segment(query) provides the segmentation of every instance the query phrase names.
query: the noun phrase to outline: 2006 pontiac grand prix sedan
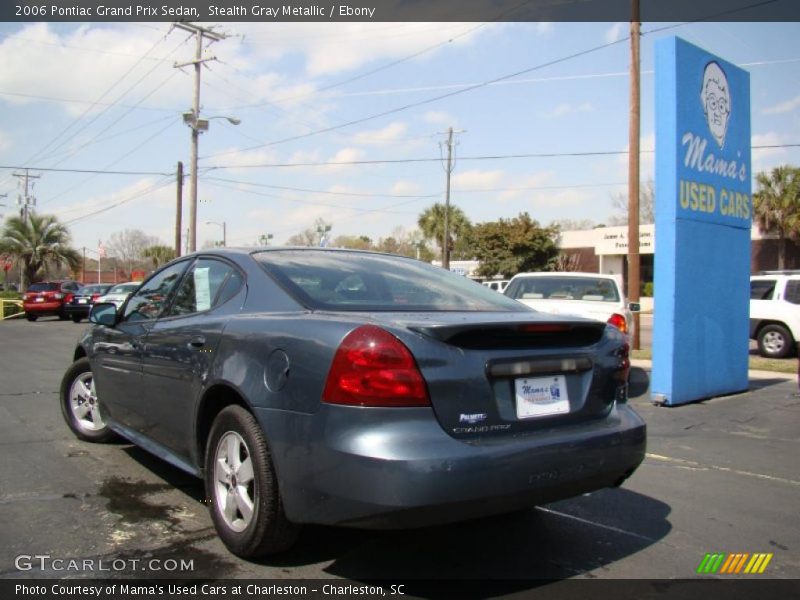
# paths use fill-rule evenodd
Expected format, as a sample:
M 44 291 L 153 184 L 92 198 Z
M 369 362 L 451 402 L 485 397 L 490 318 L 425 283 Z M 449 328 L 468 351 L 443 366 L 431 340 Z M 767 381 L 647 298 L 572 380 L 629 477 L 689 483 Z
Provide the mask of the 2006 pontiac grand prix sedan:
M 627 403 L 628 347 L 625 335 L 611 325 L 597 321 L 542 314 L 465 278 L 421 262 L 397 256 L 342 250 L 277 248 L 205 251 L 175 260 L 149 277 L 118 311 L 113 304 L 97 304 L 62 382 L 61 403 L 66 422 L 79 438 L 100 443 L 117 434 L 204 480 L 213 522 L 226 547 L 242 558 L 287 550 L 303 522 L 377 528 L 415 527 L 511 511 L 621 484 L 644 459 L 646 425 Z

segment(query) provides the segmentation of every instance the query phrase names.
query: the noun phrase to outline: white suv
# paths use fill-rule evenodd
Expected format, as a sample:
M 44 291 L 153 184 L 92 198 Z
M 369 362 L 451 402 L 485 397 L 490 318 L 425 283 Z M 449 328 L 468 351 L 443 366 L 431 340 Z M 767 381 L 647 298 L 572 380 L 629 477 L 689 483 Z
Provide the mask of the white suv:
M 755 275 L 750 278 L 751 287 L 750 296 L 750 338 L 757 341 L 760 354 L 765 357 L 774 358 L 782 358 L 796 354 L 795 342 L 800 340 L 800 271 L 777 271 Z

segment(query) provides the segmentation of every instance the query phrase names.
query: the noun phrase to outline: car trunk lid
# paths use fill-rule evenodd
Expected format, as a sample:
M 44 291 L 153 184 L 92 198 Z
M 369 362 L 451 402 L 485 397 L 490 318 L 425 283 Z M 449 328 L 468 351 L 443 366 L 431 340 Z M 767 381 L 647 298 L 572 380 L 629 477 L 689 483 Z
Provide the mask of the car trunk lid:
M 615 399 L 622 399 L 624 392 L 624 377 L 627 367 L 627 346 L 622 335 L 612 328 L 607 335 L 605 323 L 577 318 L 566 319 L 531 312 L 490 314 L 476 320 L 474 314 L 430 314 L 423 318 L 394 315 L 389 321 L 395 326 L 390 328 L 411 350 L 427 384 L 432 406 L 439 423 L 452 436 L 466 438 L 489 435 L 507 435 L 566 425 L 606 415 Z

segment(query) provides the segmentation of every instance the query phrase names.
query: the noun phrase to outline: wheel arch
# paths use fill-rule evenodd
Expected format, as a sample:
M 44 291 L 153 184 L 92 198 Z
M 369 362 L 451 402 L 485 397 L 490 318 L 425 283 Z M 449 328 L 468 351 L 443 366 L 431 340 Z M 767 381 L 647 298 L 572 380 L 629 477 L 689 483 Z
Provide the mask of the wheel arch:
M 205 462 L 205 451 L 212 425 L 217 415 L 225 408 L 232 405 L 238 405 L 252 414 L 255 414 L 240 392 L 230 385 L 225 383 L 216 383 L 209 387 L 204 393 L 200 401 L 196 415 L 195 432 L 195 450 L 197 458 L 197 463 L 202 469 Z
M 83 347 L 83 346 L 80 345 L 76 347 L 76 348 L 73 355 L 73 362 L 88 356 L 87 353 Z

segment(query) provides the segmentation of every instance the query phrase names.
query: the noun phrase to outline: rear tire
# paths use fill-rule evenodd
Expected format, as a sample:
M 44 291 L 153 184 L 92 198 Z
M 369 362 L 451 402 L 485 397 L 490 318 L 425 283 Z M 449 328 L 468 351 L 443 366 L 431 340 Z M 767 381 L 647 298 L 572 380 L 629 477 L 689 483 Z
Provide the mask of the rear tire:
M 789 330 L 784 326 L 780 324 L 770 324 L 763 327 L 758 334 L 758 345 L 761 356 L 768 358 L 784 358 L 790 356 L 795 349 L 795 342 Z
M 76 314 L 77 315 L 72 315 L 71 318 L 74 323 L 80 323 L 82 319 L 82 317 L 81 316 Z
M 34 314 L 27 313 L 26 312 L 25 317 L 28 321 L 33 322 L 37 320 L 38 316 Z
M 291 547 L 296 540 L 300 527 L 288 521 L 285 515 L 276 474 L 262 429 L 252 414 L 240 406 L 232 405 L 222 410 L 213 423 L 206 448 L 205 465 L 206 494 L 209 500 L 212 520 L 222 541 L 233 554 L 243 558 L 250 558 L 279 553 Z

